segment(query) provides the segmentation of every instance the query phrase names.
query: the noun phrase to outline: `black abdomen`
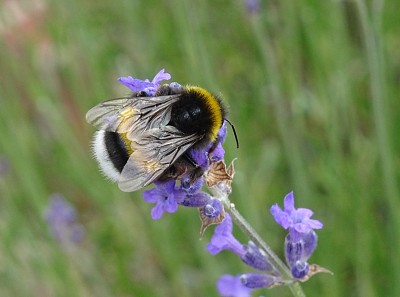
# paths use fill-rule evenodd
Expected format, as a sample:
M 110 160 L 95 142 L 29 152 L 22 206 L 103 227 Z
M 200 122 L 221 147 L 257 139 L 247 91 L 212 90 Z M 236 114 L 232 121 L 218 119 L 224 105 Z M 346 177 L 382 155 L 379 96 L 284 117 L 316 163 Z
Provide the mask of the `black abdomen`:
M 129 155 L 125 144 L 118 133 L 115 132 L 105 131 L 104 139 L 107 152 L 114 167 L 121 173 L 123 169 L 127 162 L 129 158 Z

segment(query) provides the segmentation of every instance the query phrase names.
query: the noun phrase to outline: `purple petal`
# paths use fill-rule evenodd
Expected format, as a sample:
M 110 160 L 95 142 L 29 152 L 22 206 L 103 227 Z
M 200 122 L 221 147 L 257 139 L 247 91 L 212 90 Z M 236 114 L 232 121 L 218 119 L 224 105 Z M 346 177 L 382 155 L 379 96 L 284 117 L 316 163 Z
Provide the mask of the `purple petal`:
M 245 256 L 246 251 L 241 243 L 237 241 L 235 237 L 232 234 L 232 222 L 229 214 L 226 214 L 224 221 L 215 228 L 213 237 L 212 237 L 210 242 L 205 249 L 213 255 L 215 255 L 224 250 L 229 250 L 237 254 L 241 257 Z
M 293 211 L 295 210 L 294 205 L 294 198 L 293 191 L 292 191 L 285 196 L 284 201 L 284 212 L 288 213 L 289 214 Z
M 307 222 L 309 227 L 312 229 L 319 229 L 323 228 L 323 224 L 318 220 L 310 219 Z
M 177 211 L 178 207 L 178 201 L 184 200 L 184 192 L 180 190 L 175 190 L 175 180 L 170 180 L 166 182 L 155 182 L 156 188 L 149 190 L 143 192 L 143 199 L 148 202 L 157 204 L 151 209 L 151 215 L 154 220 L 161 218 L 164 212 L 173 213 Z
M 241 277 L 241 275 L 236 276 L 230 275 L 224 275 L 218 280 L 217 285 L 217 287 L 218 291 L 221 296 L 232 297 L 250 297 L 251 295 L 251 289 L 246 287 L 242 284 Z
M 283 211 L 282 210 L 277 204 L 276 204 L 271 207 L 270 211 L 274 218 L 276 222 L 280 225 L 285 229 L 287 229 L 292 223 L 292 221 L 288 215 L 288 214 Z
M 224 157 L 225 151 L 221 143 L 218 143 L 218 144 L 215 149 L 211 152 L 210 153 L 209 157 L 210 157 L 211 162 L 217 162 L 223 159 Z
M 122 77 L 118 78 L 118 81 L 130 89 L 134 92 L 138 92 L 143 90 L 148 87 L 153 87 L 153 83 L 149 82 L 146 82 L 142 80 L 133 78 L 130 76 L 126 77 Z
M 165 72 L 165 69 L 161 69 L 155 76 L 152 81 L 153 84 L 157 86 L 162 82 L 162 81 L 171 79 L 171 75 L 170 74 Z
M 143 198 L 146 202 L 151 203 L 155 203 L 161 198 L 159 198 L 162 194 L 162 192 L 157 188 L 152 188 L 154 189 L 147 190 L 143 192 Z
M 218 133 L 218 138 L 220 143 L 224 143 L 226 137 L 227 131 L 226 121 L 224 121 L 223 124 L 220 129 Z
M 171 196 L 165 201 L 164 206 L 164 210 L 170 213 L 172 213 L 176 212 L 178 208 L 178 204 L 174 198 L 175 197 Z
M 204 149 L 190 149 L 188 152 L 188 153 L 195 163 L 201 167 L 205 169 L 209 167 L 208 150 L 203 148 Z
M 297 232 L 302 233 L 307 233 L 311 230 L 312 230 L 308 224 L 302 223 L 298 223 L 294 225 L 293 230 L 294 228 Z
M 296 215 L 300 218 L 309 218 L 313 215 L 313 211 L 309 209 L 305 208 L 299 208 L 294 211 L 296 211 Z
M 277 223 L 281 225 L 283 228 L 288 229 L 291 233 L 294 231 L 301 233 L 307 233 L 313 229 L 320 229 L 323 227 L 322 223 L 317 220 L 310 219 L 314 212 L 306 208 L 302 208 L 294 209 L 294 197 L 293 192 L 291 192 L 285 196 L 284 201 L 284 211 L 276 204 L 271 207 L 270 211 Z
M 157 204 L 152 208 L 151 212 L 151 216 L 153 220 L 157 220 L 161 218 L 164 212 L 163 206 L 161 204 Z

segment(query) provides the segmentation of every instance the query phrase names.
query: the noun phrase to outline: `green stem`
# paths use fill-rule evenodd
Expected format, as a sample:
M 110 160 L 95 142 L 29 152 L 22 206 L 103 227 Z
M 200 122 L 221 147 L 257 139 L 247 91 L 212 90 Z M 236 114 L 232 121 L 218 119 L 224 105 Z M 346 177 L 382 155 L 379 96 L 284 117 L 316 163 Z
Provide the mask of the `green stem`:
M 265 252 L 271 263 L 280 273 L 283 280 L 287 281 L 287 285 L 295 297 L 304 297 L 306 296 L 298 282 L 293 282 L 293 279 L 289 270 L 287 267 L 281 260 L 273 251 L 270 247 L 260 236 L 238 211 L 233 203 L 229 200 L 228 196 L 225 191 L 220 191 L 215 188 L 213 189 L 211 188 L 213 195 L 223 203 L 225 211 L 229 213 L 233 221 L 251 241 L 253 241 L 259 248 Z

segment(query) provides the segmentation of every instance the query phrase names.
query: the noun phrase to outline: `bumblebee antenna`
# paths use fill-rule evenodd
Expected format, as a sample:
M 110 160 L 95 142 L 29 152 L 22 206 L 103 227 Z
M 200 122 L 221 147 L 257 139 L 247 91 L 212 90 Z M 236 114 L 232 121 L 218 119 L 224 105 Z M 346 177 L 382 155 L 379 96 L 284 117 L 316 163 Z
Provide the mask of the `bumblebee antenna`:
M 235 137 L 237 148 L 238 150 L 239 148 L 239 142 L 235 128 L 233 124 L 227 119 L 225 119 L 226 123 L 227 121 L 231 127 Z

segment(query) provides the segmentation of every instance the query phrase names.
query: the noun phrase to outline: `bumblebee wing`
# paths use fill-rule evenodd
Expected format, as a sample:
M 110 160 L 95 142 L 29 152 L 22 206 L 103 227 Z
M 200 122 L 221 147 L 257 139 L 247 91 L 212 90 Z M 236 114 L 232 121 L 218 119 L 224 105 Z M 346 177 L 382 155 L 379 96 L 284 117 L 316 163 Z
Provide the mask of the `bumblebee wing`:
M 170 166 L 187 150 L 198 140 L 198 135 L 194 134 L 187 135 L 181 132 L 173 126 L 167 126 L 160 128 L 155 128 L 148 130 L 139 138 L 132 140 L 131 146 L 133 151 L 127 163 L 121 172 L 121 176 L 118 182 L 119 188 L 123 191 L 128 192 L 135 191 L 143 187 L 148 185 L 155 180 Z
M 86 115 L 86 121 L 98 129 L 107 131 L 123 133 L 136 131 L 136 134 L 140 134 L 142 130 L 157 127 L 168 124 L 169 118 L 169 113 L 171 106 L 179 99 L 179 95 L 170 95 L 170 96 L 118 98 L 100 103 L 89 110 Z

